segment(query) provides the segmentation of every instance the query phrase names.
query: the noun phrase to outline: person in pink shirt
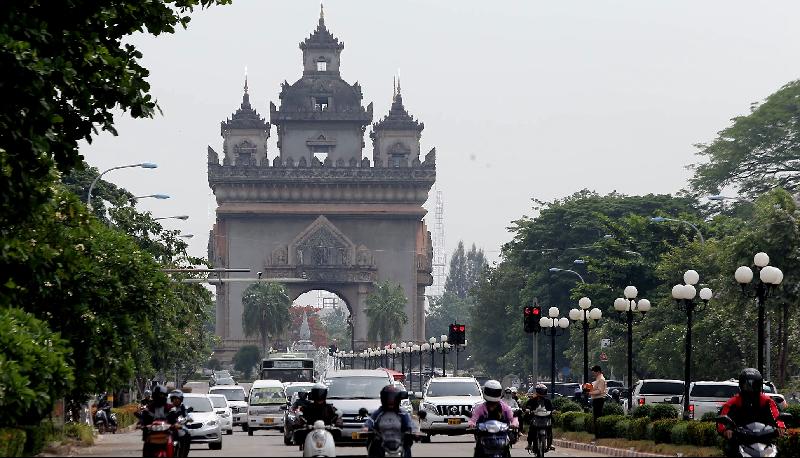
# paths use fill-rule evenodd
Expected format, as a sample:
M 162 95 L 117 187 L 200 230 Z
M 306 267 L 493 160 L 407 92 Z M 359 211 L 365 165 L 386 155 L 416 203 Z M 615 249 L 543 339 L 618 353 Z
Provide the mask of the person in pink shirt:
M 468 423 L 468 428 L 475 428 L 478 423 L 490 420 L 498 420 L 506 423 L 511 427 L 515 429 L 519 428 L 519 422 L 508 405 L 502 401 L 503 389 L 500 383 L 495 380 L 489 380 L 484 384 L 483 391 L 484 402 L 473 407 L 472 416 Z

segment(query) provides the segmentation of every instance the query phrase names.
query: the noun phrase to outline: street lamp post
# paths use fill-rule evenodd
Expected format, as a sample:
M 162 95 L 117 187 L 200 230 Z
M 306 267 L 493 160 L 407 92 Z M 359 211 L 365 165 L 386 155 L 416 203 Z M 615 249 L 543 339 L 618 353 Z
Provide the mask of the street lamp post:
M 694 229 L 699 237 L 701 243 L 705 243 L 705 240 L 701 232 L 697 226 L 690 222 L 685 220 L 657 216 L 655 217 L 651 217 L 650 220 L 652 222 L 659 223 L 668 221 L 673 222 L 677 222 L 688 225 Z
M 441 343 L 439 345 L 439 349 L 442 354 L 442 377 L 446 377 L 446 354 L 451 351 L 452 345 L 447 342 L 449 336 L 445 335 L 440 335 Z
M 399 349 L 400 353 L 401 361 L 401 371 L 403 375 L 404 378 L 405 376 L 405 355 L 407 352 L 407 347 L 408 349 L 406 342 L 401 342 Z
M 558 318 L 559 312 L 558 307 L 550 307 L 548 313 L 548 317 L 544 317 L 540 318 L 540 324 L 543 334 L 551 337 L 551 385 L 550 396 L 552 400 L 554 398 L 555 390 L 556 365 L 555 360 L 555 351 L 556 337 L 564 334 L 570 323 L 566 317 Z
M 571 309 L 569 313 L 569 318 L 576 322 L 581 321 L 583 334 L 583 379 L 584 383 L 589 382 L 588 347 L 588 332 L 592 324 L 596 324 L 598 320 L 602 317 L 602 313 L 600 309 L 596 308 L 591 308 L 591 300 L 587 297 L 582 297 L 578 302 L 580 309 Z
M 187 215 L 174 215 L 176 216 L 159 217 L 153 218 L 154 221 L 157 220 L 173 219 L 184 220 L 188 220 L 189 216 Z
M 126 168 L 130 168 L 139 167 L 149 169 L 157 168 L 157 164 L 153 163 L 146 162 L 144 163 L 132 164 L 128 165 L 113 167 L 106 170 L 100 173 L 93 181 L 90 185 L 87 196 L 87 206 L 91 211 L 92 207 L 91 202 L 92 193 L 93 189 L 102 176 L 111 171 Z
M 687 332 L 686 336 L 684 388 L 683 419 L 690 419 L 690 397 L 691 371 L 692 331 L 692 321 L 694 312 L 698 312 L 702 310 L 714 294 L 710 288 L 702 288 L 699 293 L 700 297 L 703 302 L 701 306 L 695 302 L 697 291 L 695 286 L 699 281 L 699 274 L 694 270 L 689 270 L 684 273 L 684 285 L 676 284 L 672 289 L 672 296 L 676 303 L 684 309 L 687 315 Z
M 420 378 L 420 391 L 422 388 L 422 376 L 423 366 L 422 362 L 424 354 L 431 350 L 431 345 L 427 342 L 420 345 L 420 349 L 419 362 L 420 372 L 419 376 Z
M 150 194 L 152 195 L 135 196 L 130 199 L 131 200 L 139 200 L 147 198 L 153 198 L 161 200 L 168 199 L 170 198 L 170 196 L 166 194 Z
M 753 257 L 753 262 L 759 275 L 759 280 L 754 286 L 753 296 L 750 296 L 747 290 L 747 285 L 753 280 L 754 274 L 752 269 L 747 266 L 741 266 L 737 268 L 734 275 L 736 280 L 741 286 L 743 294 L 748 297 L 753 297 L 757 300 L 758 308 L 758 329 L 757 364 L 759 372 L 764 373 L 764 334 L 765 306 L 766 300 L 775 290 L 781 283 L 783 279 L 783 273 L 779 268 L 769 265 L 769 256 L 763 252 L 759 252 Z
M 624 290 L 624 298 L 617 298 L 614 302 L 614 309 L 624 317 L 627 328 L 627 385 L 628 383 L 627 394 L 628 408 L 633 409 L 632 400 L 632 373 L 633 335 L 632 337 L 634 318 L 634 312 L 640 312 L 642 317 L 651 309 L 651 304 L 649 300 L 643 298 L 637 301 L 638 289 L 634 286 L 627 286 Z
M 412 352 L 417 353 L 418 359 L 418 368 L 419 366 L 418 375 L 418 384 L 421 392 L 422 388 L 422 346 L 416 344 L 412 345 Z M 408 371 L 411 372 L 411 370 Z
M 429 337 L 429 347 L 431 354 L 431 377 L 432 379 L 435 375 L 435 352 L 438 347 L 437 339 L 435 337 L 431 337 L 430 339 Z

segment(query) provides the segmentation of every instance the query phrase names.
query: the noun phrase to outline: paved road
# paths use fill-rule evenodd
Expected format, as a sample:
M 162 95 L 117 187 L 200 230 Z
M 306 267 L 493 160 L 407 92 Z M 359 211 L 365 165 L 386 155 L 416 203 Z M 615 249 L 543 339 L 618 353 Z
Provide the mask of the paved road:
M 206 445 L 194 444 L 189 457 L 229 457 L 240 456 L 261 457 L 265 456 L 288 457 L 301 457 L 302 453 L 294 446 L 290 447 L 283 445 L 281 433 L 275 432 L 258 432 L 253 436 L 249 436 L 238 429 L 233 436 L 224 436 L 222 451 L 209 451 Z M 99 438 L 96 446 L 79 450 L 78 456 L 94 456 L 127 457 L 141 456 L 141 435 L 137 432 L 123 434 L 105 435 Z M 451 437 L 452 438 L 435 436 L 429 444 L 416 443 L 411 452 L 416 456 L 454 457 L 473 455 L 473 442 L 471 436 Z M 605 455 L 592 454 L 566 449 L 559 449 L 546 455 L 549 457 L 591 456 L 596 457 Z M 341 447 L 337 449 L 337 456 L 366 456 L 366 447 Z M 518 457 L 529 456 L 524 449 L 517 446 L 512 451 L 512 456 Z

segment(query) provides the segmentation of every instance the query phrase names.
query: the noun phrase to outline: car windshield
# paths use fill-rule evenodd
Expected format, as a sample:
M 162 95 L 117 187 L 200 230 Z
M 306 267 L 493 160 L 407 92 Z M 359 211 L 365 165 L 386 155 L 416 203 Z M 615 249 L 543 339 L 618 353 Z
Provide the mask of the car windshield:
M 213 411 L 211 402 L 208 397 L 203 396 L 201 397 L 185 397 L 183 403 L 187 409 L 192 408 L 194 412 L 209 412 Z
M 223 396 L 209 396 L 214 408 L 226 408 L 227 406 L 226 398 Z
M 770 385 L 766 384 L 764 384 L 762 390 L 765 393 L 775 393 L 774 389 Z
M 291 397 L 294 394 L 301 391 L 310 392 L 311 388 L 311 386 L 290 386 L 286 387 L 286 393 L 287 397 Z
M 434 397 L 455 396 L 481 396 L 481 391 L 476 382 L 466 381 L 460 382 L 438 382 L 430 383 L 424 396 Z
M 224 377 L 217 379 L 216 384 L 221 385 L 234 385 L 235 383 L 233 379 L 229 377 Z
M 284 390 L 280 387 L 260 387 L 258 388 L 253 388 L 251 392 L 249 405 L 253 406 L 260 405 L 281 404 L 285 404 L 287 401 Z
M 230 372 L 226 370 L 221 370 L 223 371 L 214 371 L 214 375 L 218 377 L 230 377 Z
M 215 394 L 222 394 L 229 401 L 245 401 L 245 393 L 243 389 L 212 389 L 211 392 Z
M 387 377 L 336 377 L 329 380 L 328 393 L 328 399 L 379 399 L 381 389 L 390 383 Z
M 684 384 L 680 382 L 644 382 L 639 393 L 642 395 L 682 395 L 684 392 Z
M 723 398 L 727 399 L 733 397 L 740 391 L 737 385 L 718 384 L 720 385 L 712 384 L 704 384 L 702 385 L 693 385 L 690 396 L 695 397 L 700 397 Z

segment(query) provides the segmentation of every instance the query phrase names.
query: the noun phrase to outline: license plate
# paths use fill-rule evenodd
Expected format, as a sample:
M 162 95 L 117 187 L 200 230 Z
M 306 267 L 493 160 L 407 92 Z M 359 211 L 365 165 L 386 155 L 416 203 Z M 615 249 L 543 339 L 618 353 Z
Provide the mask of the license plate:
M 264 417 L 263 422 L 267 424 L 271 424 L 275 421 L 274 420 L 273 418 L 265 418 Z
M 460 425 L 462 421 L 460 418 L 451 418 L 449 419 L 448 420 L 448 424 L 451 425 Z
M 352 440 L 356 440 L 360 439 L 360 432 L 352 432 L 351 434 L 351 438 Z

